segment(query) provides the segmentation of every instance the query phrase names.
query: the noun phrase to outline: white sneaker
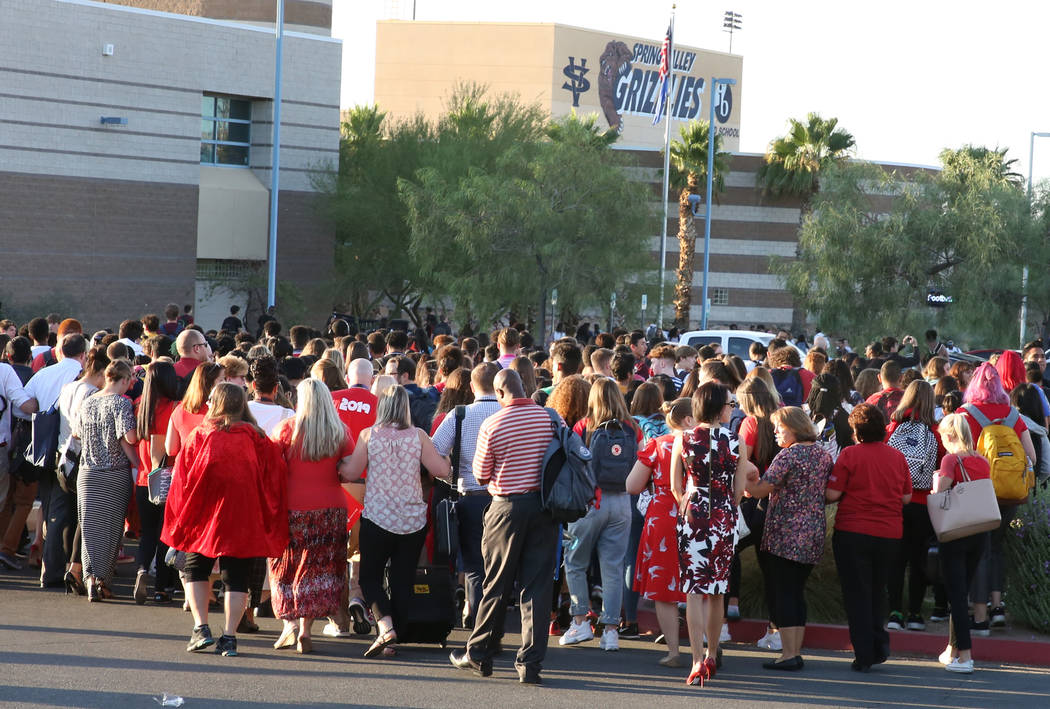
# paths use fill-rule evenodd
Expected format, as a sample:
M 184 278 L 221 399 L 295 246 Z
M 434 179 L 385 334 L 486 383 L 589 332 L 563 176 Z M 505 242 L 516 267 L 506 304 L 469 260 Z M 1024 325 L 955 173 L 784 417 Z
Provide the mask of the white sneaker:
M 330 622 L 323 627 L 322 634 L 326 636 L 335 638 L 346 637 L 350 635 L 350 633 L 340 631 L 337 624 Z
M 965 674 L 972 674 L 974 670 L 974 667 L 972 659 L 964 662 L 960 661 L 958 658 L 954 658 L 949 664 L 945 665 L 945 669 L 950 672 Z
M 937 658 L 939 662 L 943 665 L 950 665 L 953 659 L 951 648 L 949 647 L 944 650 Z
M 720 643 L 728 642 L 732 640 L 731 636 L 729 631 L 728 624 L 723 623 L 720 633 L 719 640 Z
M 559 639 L 559 645 L 563 646 L 574 645 L 586 641 L 594 639 L 593 631 L 590 625 L 586 620 L 582 623 L 578 623 L 574 618 L 569 627 Z
M 769 631 L 768 628 L 766 634 L 756 643 L 757 647 L 764 649 L 778 651 L 782 651 L 782 642 L 778 631 Z
M 603 632 L 599 645 L 600 649 L 604 651 L 618 651 L 619 647 L 619 634 L 616 628 L 607 627 Z

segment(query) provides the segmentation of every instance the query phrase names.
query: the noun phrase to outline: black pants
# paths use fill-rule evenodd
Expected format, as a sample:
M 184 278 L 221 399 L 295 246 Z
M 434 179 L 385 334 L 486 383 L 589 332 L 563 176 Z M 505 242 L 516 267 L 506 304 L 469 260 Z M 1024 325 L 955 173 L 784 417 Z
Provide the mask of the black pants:
M 988 542 L 988 532 L 941 543 L 939 549 L 939 560 L 950 609 L 949 632 L 949 644 L 959 650 L 970 650 L 972 646 L 970 631 L 968 598 L 970 585 L 974 578 Z
M 376 620 L 386 616 L 392 616 L 394 607 L 406 607 L 411 601 L 415 572 L 426 535 L 426 527 L 410 534 L 398 534 L 385 530 L 366 518 L 362 518 L 360 532 L 360 583 L 365 602 L 370 606 Z M 389 588 L 394 599 L 393 604 L 383 585 L 384 569 L 390 561 Z
M 1001 522 L 999 527 L 986 535 L 981 535 L 985 540 L 985 551 L 981 558 L 981 562 L 973 579 L 970 594 L 974 603 L 985 603 L 989 601 L 991 591 L 1004 591 L 1006 576 L 1004 543 L 1007 531 L 1011 522 L 1015 516 L 1018 508 L 1017 504 L 1000 502 L 999 507 L 1001 515 Z
M 848 620 L 850 637 L 858 663 L 872 665 L 878 660 L 889 656 L 889 635 L 884 626 L 887 613 L 887 579 L 890 565 L 895 557 L 900 543 L 899 539 L 891 539 L 835 530 L 833 537 L 833 550 L 843 595 L 844 604 Z
M 227 592 L 235 592 L 248 593 L 249 579 L 253 558 L 218 557 L 222 581 Z M 202 554 L 189 552 L 186 556 L 184 571 L 188 582 L 208 582 L 216 560 L 216 557 L 208 557 Z
M 746 498 L 741 501 L 740 512 L 748 523 L 751 533 L 747 536 L 739 540 L 731 564 L 728 591 L 725 595 L 725 605 L 728 609 L 729 598 L 739 598 L 740 594 L 742 570 L 740 556 L 749 546 L 754 546 L 756 554 L 760 556 L 760 548 L 764 529 L 765 511 L 757 508 L 760 502 L 765 502 L 754 498 Z M 763 569 L 763 578 L 767 575 Z M 760 568 L 763 562 L 759 559 Z
M 504 598 L 517 581 L 520 591 L 520 602 L 522 646 L 518 650 L 515 664 L 520 672 L 540 672 L 548 643 L 548 610 L 550 606 L 558 533 L 558 528 L 550 516 L 542 510 L 539 492 L 494 498 L 486 512 L 482 548 L 485 565 L 483 594 L 474 629 L 467 643 L 467 654 L 481 664 L 490 664 L 503 634 L 507 605 Z
M 165 506 L 151 504 L 147 486 L 137 485 L 135 489 L 136 502 L 140 519 L 141 532 L 136 560 L 139 569 L 148 573 L 152 565 L 156 562 L 156 575 L 154 589 L 161 590 L 174 587 L 174 580 L 171 568 L 164 562 L 168 547 L 160 539 L 164 518 Z
M 42 484 L 38 491 L 46 515 L 47 533 L 43 548 L 43 567 L 41 581 L 46 584 L 56 583 L 62 580 L 67 564 L 73 559 L 74 553 L 79 561 L 79 539 L 76 534 L 78 527 L 76 493 L 63 491 L 56 481 L 46 486 Z M 46 498 L 47 504 L 43 503 Z
M 807 617 L 807 610 L 805 598 L 805 583 L 813 568 L 812 564 L 806 564 L 787 559 L 776 555 L 763 552 L 770 573 L 767 587 L 772 585 L 772 604 L 770 608 L 770 618 L 777 628 L 805 627 Z
M 909 503 L 903 506 L 903 534 L 899 551 L 890 569 L 888 584 L 889 610 L 904 612 L 903 595 L 904 580 L 906 568 L 910 566 L 907 615 L 920 615 L 927 584 L 925 569 L 931 540 L 934 534 L 926 505 L 918 503 Z
M 491 500 L 491 496 L 487 494 L 474 494 L 460 497 L 457 503 L 457 512 L 459 527 L 460 553 L 459 559 L 465 578 L 465 587 L 469 616 L 465 619 L 467 628 L 473 626 L 481 599 L 484 577 L 484 563 L 482 555 L 482 545 L 484 513 Z

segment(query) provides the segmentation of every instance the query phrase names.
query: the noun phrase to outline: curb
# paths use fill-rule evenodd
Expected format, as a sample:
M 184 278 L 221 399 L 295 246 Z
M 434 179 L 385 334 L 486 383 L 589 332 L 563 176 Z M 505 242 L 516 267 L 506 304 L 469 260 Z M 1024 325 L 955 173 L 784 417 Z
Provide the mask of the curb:
M 980 661 L 1050 667 L 1050 642 L 1022 639 L 972 636 L 974 658 Z M 891 653 L 896 656 L 907 656 L 934 660 L 944 649 L 947 643 L 947 635 L 924 632 L 890 630 Z M 813 649 L 840 651 L 852 651 L 848 627 L 838 625 L 806 624 L 804 646 Z M 734 643 L 753 644 L 765 634 L 767 623 L 759 620 L 743 619 L 729 624 Z M 659 634 L 659 627 L 654 612 L 639 608 L 638 614 L 639 628 Z M 681 628 L 683 637 L 687 636 L 686 625 L 682 621 Z M 946 622 L 943 626 L 947 630 Z

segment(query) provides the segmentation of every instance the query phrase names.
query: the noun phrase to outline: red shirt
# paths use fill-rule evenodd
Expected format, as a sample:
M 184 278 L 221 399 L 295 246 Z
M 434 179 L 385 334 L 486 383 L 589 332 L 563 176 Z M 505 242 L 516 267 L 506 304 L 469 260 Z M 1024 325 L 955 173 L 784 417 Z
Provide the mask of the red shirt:
M 196 369 L 202 362 L 191 357 L 181 357 L 174 365 L 175 373 L 178 378 L 183 379 L 194 372 Z
M 352 454 L 354 446 L 349 430 L 341 448 L 336 455 L 317 461 L 308 461 L 301 458 L 292 445 L 292 436 L 294 431 L 295 419 L 289 418 L 280 422 L 273 432 L 271 438 L 280 448 L 288 467 L 288 509 L 294 511 L 314 510 L 332 508 L 347 509 L 347 498 L 343 493 L 337 470 L 339 460 Z
M 553 436 L 551 418 L 545 410 L 529 398 L 514 400 L 484 420 L 481 426 L 473 462 L 473 473 L 479 484 L 487 484 L 489 493 L 493 495 L 509 495 L 539 490 L 543 457 Z
M 52 360 L 53 361 L 57 361 L 57 357 L 55 353 L 55 348 L 51 348 L 50 352 L 43 352 L 34 357 L 31 363 L 32 372 L 37 372 L 45 366 L 45 355 L 49 354 Z
M 186 411 L 181 402 L 174 407 L 170 417 L 171 423 L 179 434 L 183 447 L 193 430 L 202 423 L 208 411 L 208 407 L 206 403 L 198 414 L 192 414 Z
M 965 469 L 966 474 L 971 480 L 990 479 L 990 465 L 987 459 L 980 455 L 960 456 L 956 454 L 946 454 L 941 462 L 941 466 L 937 473 L 937 475 L 953 480 L 952 486 L 963 480 L 959 467 L 960 463 Z
M 844 492 L 839 502 L 835 522 L 835 530 L 883 538 L 900 539 L 902 535 L 902 497 L 912 492 L 911 475 L 905 458 L 902 453 L 882 442 L 855 444 L 842 449 L 830 476 L 828 489 Z
M 150 436 L 154 435 L 165 436 L 168 428 L 169 422 L 177 402 L 165 399 L 160 399 L 155 408 L 153 424 L 147 436 L 139 440 L 138 444 L 139 462 L 138 475 L 136 483 L 139 486 L 147 486 L 149 474 L 153 468 L 152 464 L 150 440 Z M 135 401 L 136 417 L 141 400 L 140 398 Z M 168 464 L 172 465 L 175 460 L 170 460 Z
M 376 418 L 378 398 L 366 388 L 361 386 L 354 386 L 347 389 L 332 392 L 333 402 L 340 418 L 349 430 L 353 441 L 356 443 L 362 431 L 375 423 Z

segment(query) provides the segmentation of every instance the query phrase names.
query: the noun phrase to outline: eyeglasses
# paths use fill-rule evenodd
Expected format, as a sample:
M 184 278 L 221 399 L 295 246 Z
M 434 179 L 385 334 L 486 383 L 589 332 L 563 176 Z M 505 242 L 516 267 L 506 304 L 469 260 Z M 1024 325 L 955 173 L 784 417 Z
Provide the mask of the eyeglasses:
M 204 342 L 197 343 L 192 346 L 192 348 L 202 347 L 202 346 L 206 347 L 210 347 L 210 346 L 206 341 Z
M 733 408 L 738 408 L 739 404 L 738 401 L 734 400 L 730 400 L 724 405 Z

